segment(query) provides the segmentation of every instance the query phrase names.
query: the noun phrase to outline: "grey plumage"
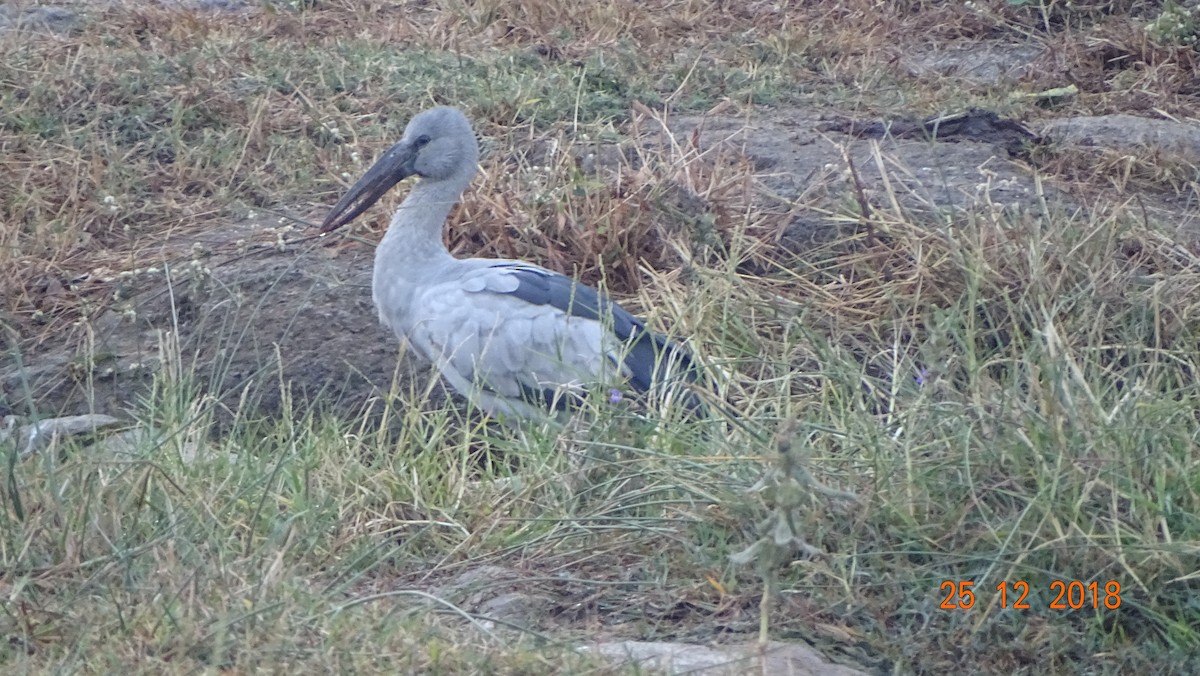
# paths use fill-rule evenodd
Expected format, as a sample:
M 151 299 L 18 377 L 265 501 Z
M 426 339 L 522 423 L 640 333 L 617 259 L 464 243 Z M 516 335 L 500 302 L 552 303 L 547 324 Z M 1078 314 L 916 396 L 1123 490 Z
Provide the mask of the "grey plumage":
M 447 215 L 477 171 L 479 148 L 466 117 L 453 107 L 435 107 L 412 118 L 402 138 L 377 161 L 337 204 L 321 226 L 324 233 L 343 226 L 367 209 L 396 183 L 413 174 L 420 178 L 396 213 L 376 252 L 372 295 L 381 320 L 422 357 L 434 364 L 450 385 L 489 413 L 513 420 L 536 418 L 551 408 L 562 408 L 576 401 L 591 387 L 626 383 L 638 392 L 649 392 L 668 382 L 694 378 L 696 369 L 685 348 L 647 329 L 643 322 L 598 291 L 552 271 L 514 260 L 454 259 L 442 243 L 442 231 Z M 693 392 L 680 395 L 690 408 L 701 407 Z

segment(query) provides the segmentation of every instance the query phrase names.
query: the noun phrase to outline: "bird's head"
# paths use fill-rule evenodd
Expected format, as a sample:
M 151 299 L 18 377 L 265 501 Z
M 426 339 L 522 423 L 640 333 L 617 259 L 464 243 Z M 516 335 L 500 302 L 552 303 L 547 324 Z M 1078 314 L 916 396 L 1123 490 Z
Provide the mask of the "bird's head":
M 321 233 L 329 232 L 347 224 L 379 200 L 388 190 L 407 177 L 415 175 L 430 181 L 461 180 L 464 187 L 476 170 L 479 154 L 478 145 L 466 116 L 455 107 L 441 106 L 424 111 L 413 117 L 407 125 L 402 139 L 388 150 L 350 189 L 328 214 L 321 227 Z

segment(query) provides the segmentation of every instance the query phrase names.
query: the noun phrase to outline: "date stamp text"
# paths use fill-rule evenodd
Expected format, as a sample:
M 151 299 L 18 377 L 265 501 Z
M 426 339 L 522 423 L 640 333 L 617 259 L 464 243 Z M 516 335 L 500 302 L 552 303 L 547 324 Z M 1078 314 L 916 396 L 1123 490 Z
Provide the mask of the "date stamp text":
M 1121 584 L 1114 580 L 1105 581 L 1055 580 L 1050 583 L 1048 596 L 1050 600 L 1048 610 L 1073 610 L 1105 608 L 1111 610 L 1119 608 L 1121 604 Z M 981 590 L 976 590 L 974 580 L 946 580 L 940 584 L 940 591 L 944 596 L 939 606 L 943 610 L 970 610 L 976 606 Z M 1001 582 L 988 592 L 994 594 L 999 607 L 1003 609 L 1026 610 L 1031 608 L 1031 585 L 1023 580 Z

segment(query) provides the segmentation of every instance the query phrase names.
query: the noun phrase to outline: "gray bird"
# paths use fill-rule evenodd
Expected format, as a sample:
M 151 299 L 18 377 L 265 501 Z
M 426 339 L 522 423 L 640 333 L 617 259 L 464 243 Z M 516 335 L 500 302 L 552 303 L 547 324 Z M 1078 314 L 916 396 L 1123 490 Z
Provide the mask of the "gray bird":
M 692 411 L 703 407 L 692 390 L 662 386 L 696 379 L 696 368 L 685 348 L 647 329 L 643 322 L 603 294 L 568 277 L 531 264 L 513 260 L 452 257 L 443 242 L 442 233 L 448 213 L 478 171 L 479 147 L 466 115 L 454 107 L 436 107 L 416 115 L 407 125 L 402 139 L 389 149 L 336 204 L 322 224 L 322 234 L 350 223 L 399 182 L 413 174 L 420 178 L 394 215 L 374 257 L 373 298 L 380 319 L 423 358 L 432 363 L 451 386 L 483 410 L 511 424 L 542 417 L 578 402 L 590 389 L 601 388 L 616 398 L 623 388 L 659 396 L 671 391 Z

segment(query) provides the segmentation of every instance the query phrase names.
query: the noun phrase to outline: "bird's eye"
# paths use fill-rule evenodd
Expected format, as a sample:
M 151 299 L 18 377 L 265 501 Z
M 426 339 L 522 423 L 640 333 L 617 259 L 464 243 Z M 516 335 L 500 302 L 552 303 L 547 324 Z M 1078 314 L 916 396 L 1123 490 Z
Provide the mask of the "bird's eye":
M 423 147 L 428 144 L 431 140 L 430 135 L 421 135 L 416 138 L 414 142 L 415 148 L 419 149 Z

